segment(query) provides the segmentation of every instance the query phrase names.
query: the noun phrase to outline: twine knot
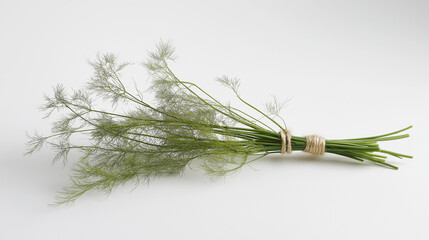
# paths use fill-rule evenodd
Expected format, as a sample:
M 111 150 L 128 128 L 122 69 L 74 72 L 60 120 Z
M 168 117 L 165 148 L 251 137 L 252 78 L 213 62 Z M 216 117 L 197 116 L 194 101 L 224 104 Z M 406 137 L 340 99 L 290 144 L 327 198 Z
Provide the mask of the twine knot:
M 281 153 L 284 154 L 287 152 L 289 155 L 292 151 L 291 140 L 291 135 L 289 130 L 285 129 L 286 130 L 282 130 L 278 133 L 280 133 L 281 140 L 282 142 Z

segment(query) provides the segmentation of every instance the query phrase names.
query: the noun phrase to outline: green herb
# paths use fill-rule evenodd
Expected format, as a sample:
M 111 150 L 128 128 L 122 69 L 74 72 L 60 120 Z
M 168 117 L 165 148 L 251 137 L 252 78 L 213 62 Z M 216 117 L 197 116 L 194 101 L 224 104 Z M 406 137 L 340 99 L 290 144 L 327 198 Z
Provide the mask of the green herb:
M 229 88 L 248 109 L 242 110 L 221 102 L 193 83 L 180 80 L 171 70 L 168 64 L 174 59 L 174 49 L 167 43 L 160 42 L 156 51 L 149 53 L 149 60 L 143 64 L 153 79 L 149 89 L 154 95 L 153 104 L 146 101 L 143 93 L 136 89 L 131 91 L 125 87 L 121 78 L 121 71 L 129 64 L 118 63 L 115 55 L 109 54 L 100 55 L 91 64 L 95 72 L 88 84 L 82 89 L 68 94 L 60 84 L 54 90 L 54 95 L 45 98 L 45 105 L 41 108 L 47 113 L 46 118 L 55 110 L 65 111 L 60 118 L 53 123 L 52 135 L 40 137 L 37 133 L 30 137 L 27 154 L 31 154 L 47 143 L 57 151 L 54 161 L 61 160 L 65 161 L 70 150 L 76 149 L 84 154 L 74 165 L 70 185 L 61 192 L 56 200 L 56 204 L 71 203 L 86 192 L 92 190 L 110 192 L 119 185 L 128 181 L 147 182 L 160 175 L 178 175 L 195 159 L 202 159 L 202 166 L 208 174 L 214 177 L 221 177 L 235 172 L 246 164 L 273 153 L 280 153 L 283 144 L 278 131 L 287 128 L 279 114 L 282 104 L 276 101 L 266 104 L 266 111 L 260 110 L 244 100 L 238 92 L 239 81 L 224 76 L 216 80 Z M 402 158 L 412 158 L 410 156 L 380 149 L 378 142 L 407 138 L 409 134 L 399 134 L 412 126 L 394 132 L 373 137 L 336 140 L 326 140 L 325 152 L 336 154 L 360 161 L 368 161 L 394 169 L 398 168 L 385 162 L 386 155 Z M 291 146 L 294 151 L 303 151 L 306 146 L 306 137 L 291 136 Z M 71 138 L 76 135 L 87 136 L 88 144 L 74 144 Z M 112 103 L 112 109 L 106 110 L 97 106 L 100 101 L 108 101 Z M 132 110 L 126 111 L 119 111 L 120 106 L 126 106 Z M 250 115 L 249 110 L 256 114 Z M 281 119 L 281 123 L 274 119 Z

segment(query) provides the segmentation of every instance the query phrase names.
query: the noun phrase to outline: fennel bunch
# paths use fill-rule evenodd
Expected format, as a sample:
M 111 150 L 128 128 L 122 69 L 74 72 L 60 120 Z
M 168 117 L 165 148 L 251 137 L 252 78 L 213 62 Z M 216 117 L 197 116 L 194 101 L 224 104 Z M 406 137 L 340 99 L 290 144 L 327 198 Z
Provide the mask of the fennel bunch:
M 142 91 L 126 88 L 121 76 L 122 71 L 128 64 L 119 62 L 114 54 L 102 54 L 90 63 L 94 71 L 90 81 L 81 89 L 69 92 L 61 85 L 55 86 L 53 95 L 45 97 L 45 103 L 42 108 L 48 117 L 55 111 L 59 111 L 61 115 L 52 125 L 52 135 L 42 136 L 37 133 L 30 137 L 28 145 L 28 155 L 48 144 L 57 151 L 53 161 L 66 160 L 70 150 L 77 150 L 82 153 L 81 158 L 74 164 L 70 185 L 64 188 L 57 198 L 56 204 L 71 203 L 88 191 L 95 190 L 104 191 L 108 193 L 121 184 L 129 181 L 148 182 L 159 175 L 179 175 L 195 159 L 200 159 L 204 170 L 211 176 L 220 177 L 235 172 L 245 165 L 270 154 L 294 151 L 308 151 L 310 138 L 291 135 L 279 114 L 282 105 L 276 101 L 267 104 L 264 111 L 255 107 L 243 99 L 238 91 L 239 81 L 224 76 L 216 80 L 228 87 L 248 109 L 240 109 L 223 103 L 194 83 L 181 80 L 174 74 L 169 65 L 174 58 L 174 50 L 170 44 L 161 42 L 155 51 L 149 53 L 148 60 L 143 64 L 152 78 L 149 90 L 155 96 L 151 101 L 147 101 Z M 412 126 L 391 133 L 363 138 L 332 140 L 316 139 L 314 143 L 321 154 L 325 152 L 344 156 L 354 160 L 370 162 L 397 170 L 397 167 L 386 162 L 386 155 L 402 158 L 411 158 L 411 156 L 380 149 L 378 142 L 406 138 L 409 134 L 400 134 Z M 107 109 L 100 106 L 100 102 L 111 102 L 113 107 Z M 87 144 L 73 140 L 76 135 L 87 139 Z

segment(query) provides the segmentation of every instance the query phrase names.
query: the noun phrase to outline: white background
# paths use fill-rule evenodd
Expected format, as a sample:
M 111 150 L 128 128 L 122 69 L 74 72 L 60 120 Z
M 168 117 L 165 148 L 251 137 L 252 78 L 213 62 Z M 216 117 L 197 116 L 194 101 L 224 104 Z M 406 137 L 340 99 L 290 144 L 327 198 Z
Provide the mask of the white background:
M 429 1 L 419 1 L 210 1 L 0 1 L 0 235 L 0 239 L 388 239 L 429 239 L 429 162 L 428 156 L 429 24 Z M 47 149 L 30 157 L 23 157 L 26 141 L 25 130 L 49 134 L 50 126 L 38 110 L 44 93 L 51 93 L 51 87 L 60 82 L 68 88 L 77 88 L 85 83 L 92 73 L 87 61 L 100 52 L 116 52 L 122 60 L 138 63 L 145 59 L 146 51 L 153 48 L 160 39 L 169 40 L 176 46 L 178 58 L 173 68 L 180 77 L 198 84 L 226 100 L 231 96 L 213 79 L 224 74 L 242 79 L 241 94 L 258 107 L 273 96 L 291 99 L 284 115 L 294 135 L 319 134 L 329 138 L 363 137 L 380 134 L 413 125 L 410 139 L 384 144 L 383 147 L 415 156 L 413 160 L 388 160 L 399 167 L 398 171 L 328 155 L 318 160 L 303 154 L 267 157 L 243 169 L 238 175 L 219 182 L 212 182 L 196 168 L 179 177 L 165 177 L 157 179 L 148 186 L 140 185 L 132 192 L 133 185 L 125 185 L 116 190 L 107 198 L 101 193 L 93 192 L 82 197 L 71 207 L 48 207 L 56 192 L 67 184 L 71 166 L 51 165 L 52 149 Z M 135 72 L 134 78 L 144 88 L 149 80 L 137 63 L 129 69 Z M 73 153 L 71 162 L 80 155 Z

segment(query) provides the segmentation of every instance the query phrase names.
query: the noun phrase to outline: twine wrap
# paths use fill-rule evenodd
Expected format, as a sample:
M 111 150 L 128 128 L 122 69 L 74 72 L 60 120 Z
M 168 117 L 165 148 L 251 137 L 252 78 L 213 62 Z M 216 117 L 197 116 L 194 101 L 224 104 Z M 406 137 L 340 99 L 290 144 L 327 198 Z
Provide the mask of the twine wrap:
M 306 146 L 303 152 L 307 152 L 316 155 L 323 155 L 325 151 L 325 140 L 323 137 L 316 135 L 310 135 L 305 137 L 306 139 Z M 289 155 L 292 151 L 292 146 L 291 135 L 290 131 L 286 130 L 282 130 L 279 132 L 281 139 L 281 154 L 285 154 L 287 152 Z
M 310 136 L 306 136 L 306 146 L 304 150 L 304 152 L 307 152 L 316 155 L 323 155 L 325 151 L 325 140 L 323 137 L 316 135 L 308 135 Z
M 282 142 L 281 153 L 284 154 L 287 152 L 289 155 L 292 151 L 291 140 L 291 135 L 290 131 L 286 129 L 279 132 L 280 134 L 281 140 Z

